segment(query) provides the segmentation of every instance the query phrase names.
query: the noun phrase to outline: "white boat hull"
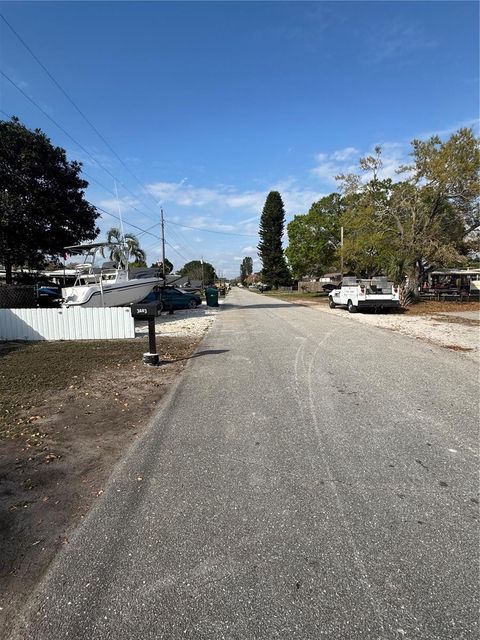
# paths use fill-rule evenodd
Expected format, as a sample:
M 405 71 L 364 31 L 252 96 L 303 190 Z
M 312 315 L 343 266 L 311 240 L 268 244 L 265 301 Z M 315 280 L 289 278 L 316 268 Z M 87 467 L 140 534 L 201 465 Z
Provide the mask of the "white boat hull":
M 80 306 L 90 308 L 96 308 L 126 306 L 140 301 L 145 298 L 159 281 L 157 278 L 144 278 L 140 279 L 134 279 L 121 282 L 104 282 L 101 288 L 99 284 L 75 286 L 62 289 L 62 293 L 64 300 L 64 306 Z

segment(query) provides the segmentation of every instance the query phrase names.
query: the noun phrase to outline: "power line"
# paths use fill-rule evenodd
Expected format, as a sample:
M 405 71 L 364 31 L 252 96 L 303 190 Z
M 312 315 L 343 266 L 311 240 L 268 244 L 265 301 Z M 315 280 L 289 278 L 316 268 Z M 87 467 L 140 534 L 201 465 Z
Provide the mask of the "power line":
M 186 238 L 182 237 L 176 233 L 173 229 L 169 228 L 167 224 L 168 235 L 179 245 L 179 247 L 183 250 L 192 255 L 194 260 L 195 255 L 192 249 L 191 244 Z
M 30 96 L 1 69 L 0 74 L 13 86 L 47 118 L 56 126 L 95 163 L 122 186 L 132 197 L 137 198 L 137 196 L 117 177 L 99 161 L 60 124 L 52 117 Z M 89 120 L 42 63 L 4 17 L 1 13 L 0 16 L 25 47 L 69 101 L 103 141 L 126 169 L 142 187 L 144 189 L 143 184 L 124 163 L 108 142 Z M 181 227 L 214 234 L 244 237 L 257 237 L 253 234 L 243 234 L 232 232 L 223 232 L 186 225 L 169 221 L 170 224 Z M 83 173 L 113 196 L 117 195 L 97 179 L 90 176 L 82 170 Z M 105 210 L 95 205 L 98 210 L 120 220 L 120 218 Z M 142 212 L 131 204 L 132 208 L 142 215 L 151 218 L 146 212 Z M 136 225 L 125 222 L 131 226 L 139 230 L 143 233 L 149 233 Z M 184 259 L 187 259 L 169 243 L 166 243 Z M 2 108 L 1 112 L 8 117 L 9 117 Z M 153 196 L 147 192 L 151 197 L 154 200 Z
M 171 247 L 171 249 L 177 253 L 187 264 L 190 260 L 187 258 L 172 245 L 171 243 L 166 240 L 165 239 L 166 244 Z
M 134 224 L 123 219 L 123 222 L 128 225 L 140 231 L 158 239 L 158 238 L 159 237 L 152 233 L 148 230 L 143 229 L 137 225 Z M 91 204 L 98 210 L 118 220 L 122 219 L 118 216 L 106 210 L 99 206 L 92 203 L 89 204 Z
M 258 234 L 246 234 L 231 232 L 225 232 L 207 229 L 186 225 L 174 222 L 169 219 L 169 223 L 177 226 L 204 232 L 223 235 L 227 235 L 245 237 L 257 237 Z
M 153 237 L 158 241 L 160 240 L 158 236 L 151 232 L 151 229 L 160 224 L 160 221 L 153 225 L 147 229 L 143 229 L 137 225 L 121 218 L 115 214 L 99 206 L 87 201 L 91 205 L 97 210 L 113 218 L 123 222 L 127 225 L 140 231 L 140 235 L 147 234 Z M 189 259 L 187 258 L 174 247 L 170 242 L 166 241 L 166 244 L 168 244 L 174 252 L 178 254 L 185 262 L 189 262 Z M 18 174 L 19 179 L 24 182 L 23 178 Z M 108 190 L 109 190 L 105 187 L 104 188 Z
M 106 186 L 101 182 L 97 179 L 92 176 L 88 173 L 84 171 L 82 166 L 82 174 L 92 181 L 96 183 L 115 198 L 116 198 L 116 193 Z M 132 204 L 128 204 L 128 207 L 134 210 L 141 215 L 145 216 L 151 220 L 155 219 L 146 212 L 142 211 Z M 159 220 L 156 224 L 160 224 Z
M 191 242 L 189 238 L 188 240 L 185 235 L 177 228 L 176 230 L 175 228 L 170 226 L 168 222 L 166 222 L 166 225 L 169 231 L 169 234 L 176 238 L 176 241 L 185 246 L 191 246 Z
M 85 153 L 101 168 L 124 188 L 132 197 L 137 198 L 137 195 L 132 192 L 128 187 L 110 171 L 105 167 L 80 143 L 61 125 L 53 118 L 31 97 L 7 75 L 4 71 L 0 69 L 0 74 L 9 82 L 29 101 L 53 123 L 75 144 Z M 147 215 L 145 212 L 143 215 Z
M 141 187 L 152 199 L 155 203 L 156 206 L 158 206 L 153 196 L 145 189 L 144 185 L 140 180 L 124 162 L 115 150 L 105 138 L 102 134 L 93 124 L 83 112 L 80 108 L 65 90 L 40 60 L 24 40 L 1 13 L 0 17 L 14 34 L 35 60 L 41 67 L 56 86 L 62 93 L 86 122 L 104 143 L 125 169 L 137 182 Z
M 138 197 L 130 190 L 113 174 L 106 168 L 101 163 L 58 123 L 32 98 L 27 94 L 6 74 L 0 69 L 0 73 L 26 98 L 33 104 L 71 140 L 81 149 L 99 166 L 130 193 L 134 198 Z M 180 227 L 213 234 L 252 238 L 257 236 L 257 234 L 244 234 L 232 232 L 226 232 L 215 230 L 201 228 L 174 222 L 170 220 L 165 220 L 170 224 Z M 82 168 L 82 172 L 92 180 L 98 184 L 108 192 L 115 197 L 116 194 L 102 183 L 88 174 Z M 146 212 L 142 212 L 131 204 L 132 208 L 142 215 L 151 218 Z M 2 113 L 6 114 L 2 109 Z
M 159 237 L 147 230 L 143 229 L 137 225 L 125 220 L 123 220 L 124 223 L 134 228 L 155 238 L 159 241 Z M 120 217 L 92 203 L 91 204 L 97 209 L 102 212 L 120 221 Z M 181 258 L 187 262 L 189 262 L 189 259 L 179 252 L 171 243 L 166 240 L 166 244 L 168 244 Z
M 83 167 L 82 167 L 81 171 L 83 175 L 87 177 L 90 181 L 94 182 L 104 189 L 109 194 L 116 198 L 116 195 L 114 191 L 102 183 L 102 182 L 85 171 Z M 153 220 L 154 218 L 146 212 L 139 210 L 135 205 L 129 204 L 128 206 L 134 210 L 141 215 Z M 12 117 L 2 109 L 0 109 L 0 112 L 8 118 Z M 74 143 L 79 144 L 75 140 Z M 133 194 L 132 192 L 133 197 L 137 197 Z M 55 124 L 60 127 L 56 122 Z

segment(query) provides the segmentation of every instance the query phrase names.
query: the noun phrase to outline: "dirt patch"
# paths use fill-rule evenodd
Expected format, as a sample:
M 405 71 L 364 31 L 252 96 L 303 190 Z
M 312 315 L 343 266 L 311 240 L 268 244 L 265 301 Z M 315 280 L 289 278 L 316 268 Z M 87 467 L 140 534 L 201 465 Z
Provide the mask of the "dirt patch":
M 140 432 L 198 344 L 201 336 L 157 338 L 158 354 L 168 363 L 156 368 L 145 367 L 141 362 L 142 353 L 147 350 L 145 340 L 40 343 L 32 344 L 9 343 L 0 346 L 0 404 L 2 408 L 0 416 L 0 535 L 2 542 L 0 561 L 0 637 L 7 637 L 15 616 L 61 546 L 67 544 L 70 533 L 85 515 L 96 498 L 102 493 L 113 467 Z
M 480 301 L 457 302 L 455 301 L 435 301 L 422 301 L 411 305 L 406 309 L 406 313 L 410 316 L 416 315 L 417 316 L 430 315 L 439 313 L 452 312 L 477 311 L 480 310 Z
M 472 318 L 466 318 L 454 315 L 437 314 L 432 316 L 432 320 L 435 320 L 442 323 L 447 323 L 458 324 L 467 326 L 478 327 L 480 326 L 480 320 L 470 319 Z
M 444 345 L 445 348 L 456 351 L 464 352 L 473 351 L 473 348 L 469 348 L 457 345 Z

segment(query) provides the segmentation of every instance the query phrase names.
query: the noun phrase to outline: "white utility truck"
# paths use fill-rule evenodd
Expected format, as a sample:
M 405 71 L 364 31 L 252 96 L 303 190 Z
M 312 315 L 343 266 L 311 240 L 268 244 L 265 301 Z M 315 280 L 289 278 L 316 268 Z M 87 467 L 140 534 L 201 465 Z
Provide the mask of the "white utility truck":
M 399 296 L 399 287 L 388 281 L 387 277 L 380 276 L 369 279 L 358 279 L 354 277 L 344 277 L 340 286 L 329 293 L 329 305 L 332 309 L 338 306 L 346 307 L 350 313 L 356 313 L 358 309 L 371 308 L 377 310 L 400 307 Z

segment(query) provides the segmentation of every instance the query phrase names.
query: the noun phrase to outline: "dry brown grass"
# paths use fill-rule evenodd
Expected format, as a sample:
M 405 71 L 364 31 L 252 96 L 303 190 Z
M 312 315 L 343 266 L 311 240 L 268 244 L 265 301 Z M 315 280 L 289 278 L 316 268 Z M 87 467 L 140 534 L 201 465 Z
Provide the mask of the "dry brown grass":
M 439 301 L 430 300 L 426 301 L 421 301 L 408 306 L 405 312 L 410 316 L 423 316 L 448 312 L 471 311 L 476 311 L 480 310 L 480 301 L 459 302 L 457 301 Z

